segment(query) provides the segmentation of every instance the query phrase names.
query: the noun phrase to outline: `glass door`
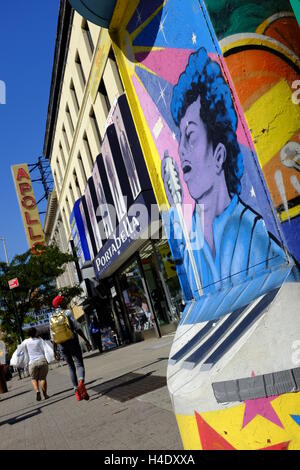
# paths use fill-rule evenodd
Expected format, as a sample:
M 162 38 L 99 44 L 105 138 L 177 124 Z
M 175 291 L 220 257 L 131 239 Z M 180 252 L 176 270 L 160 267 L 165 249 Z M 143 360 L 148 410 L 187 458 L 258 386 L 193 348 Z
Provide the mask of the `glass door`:
M 151 242 L 149 242 L 139 253 L 142 266 L 145 278 L 149 292 L 151 297 L 152 305 L 159 322 L 160 326 L 170 323 L 170 314 L 168 302 L 165 294 L 164 287 L 161 281 L 160 274 L 158 271 L 157 263 L 155 258 L 155 254 Z
M 119 277 L 120 287 L 130 323 L 135 333 L 142 332 L 148 330 L 153 330 L 155 327 L 155 320 L 148 297 L 148 294 L 143 282 L 142 274 L 140 271 L 138 261 L 134 260 L 123 270 L 121 272 Z

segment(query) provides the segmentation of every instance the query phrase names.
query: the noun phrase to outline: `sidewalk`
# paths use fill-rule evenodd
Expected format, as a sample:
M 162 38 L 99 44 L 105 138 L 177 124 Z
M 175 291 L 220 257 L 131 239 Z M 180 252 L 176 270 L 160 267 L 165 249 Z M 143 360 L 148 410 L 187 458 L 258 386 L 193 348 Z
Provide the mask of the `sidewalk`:
M 52 364 L 48 376 L 48 392 L 51 396 L 50 400 L 37 402 L 32 387 L 30 378 L 19 380 L 17 375 L 8 383 L 9 393 L 0 395 L 0 449 L 37 449 L 124 450 L 182 450 L 182 445 L 166 385 L 166 367 L 173 336 L 167 336 L 160 339 L 152 339 L 100 354 L 93 352 L 84 354 L 86 370 L 86 384 L 90 397 L 89 401 L 76 402 L 67 366 L 60 367 Z

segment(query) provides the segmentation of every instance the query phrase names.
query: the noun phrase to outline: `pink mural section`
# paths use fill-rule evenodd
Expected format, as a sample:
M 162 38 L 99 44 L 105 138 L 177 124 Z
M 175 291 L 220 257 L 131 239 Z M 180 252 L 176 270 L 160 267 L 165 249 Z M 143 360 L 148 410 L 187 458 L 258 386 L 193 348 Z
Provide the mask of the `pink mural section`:
M 168 150 L 176 162 L 180 173 L 180 177 L 183 182 L 183 191 L 184 195 L 183 202 L 183 210 L 187 217 L 186 221 L 188 228 L 190 228 L 191 222 L 191 218 L 194 207 L 194 201 L 189 194 L 186 184 L 184 183 L 183 176 L 178 153 L 178 143 L 175 136 L 172 132 L 151 98 L 137 78 L 132 75 L 132 79 L 139 101 L 142 105 L 143 111 L 154 141 L 155 141 L 156 147 L 161 159 L 163 158 L 166 147 L 166 141 L 168 144 Z

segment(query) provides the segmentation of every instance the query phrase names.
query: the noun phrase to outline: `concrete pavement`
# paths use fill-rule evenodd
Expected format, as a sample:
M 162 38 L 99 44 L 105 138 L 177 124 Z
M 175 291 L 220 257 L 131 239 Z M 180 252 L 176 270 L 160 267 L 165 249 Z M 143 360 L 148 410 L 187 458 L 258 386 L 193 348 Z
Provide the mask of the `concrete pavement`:
M 20 379 L 16 375 L 8 384 L 9 393 L 0 395 L 0 449 L 83 450 L 179 450 L 183 449 L 166 385 L 166 367 L 173 336 L 167 336 L 160 339 L 152 339 L 100 354 L 93 352 L 84 354 L 86 370 L 86 384 L 90 397 L 89 401 L 76 402 L 67 366 L 60 367 L 52 364 L 48 376 L 48 391 L 50 399 L 37 402 L 29 378 Z

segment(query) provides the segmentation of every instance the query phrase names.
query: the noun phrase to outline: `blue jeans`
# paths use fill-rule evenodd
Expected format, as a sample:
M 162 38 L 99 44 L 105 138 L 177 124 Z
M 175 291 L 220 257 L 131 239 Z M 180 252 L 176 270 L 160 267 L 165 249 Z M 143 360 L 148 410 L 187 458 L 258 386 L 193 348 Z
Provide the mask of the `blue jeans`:
M 85 369 L 84 367 L 82 353 L 79 342 L 77 337 L 76 337 L 60 345 L 64 358 L 68 364 L 71 380 L 74 387 L 76 389 L 80 380 L 84 381 L 85 375 Z

